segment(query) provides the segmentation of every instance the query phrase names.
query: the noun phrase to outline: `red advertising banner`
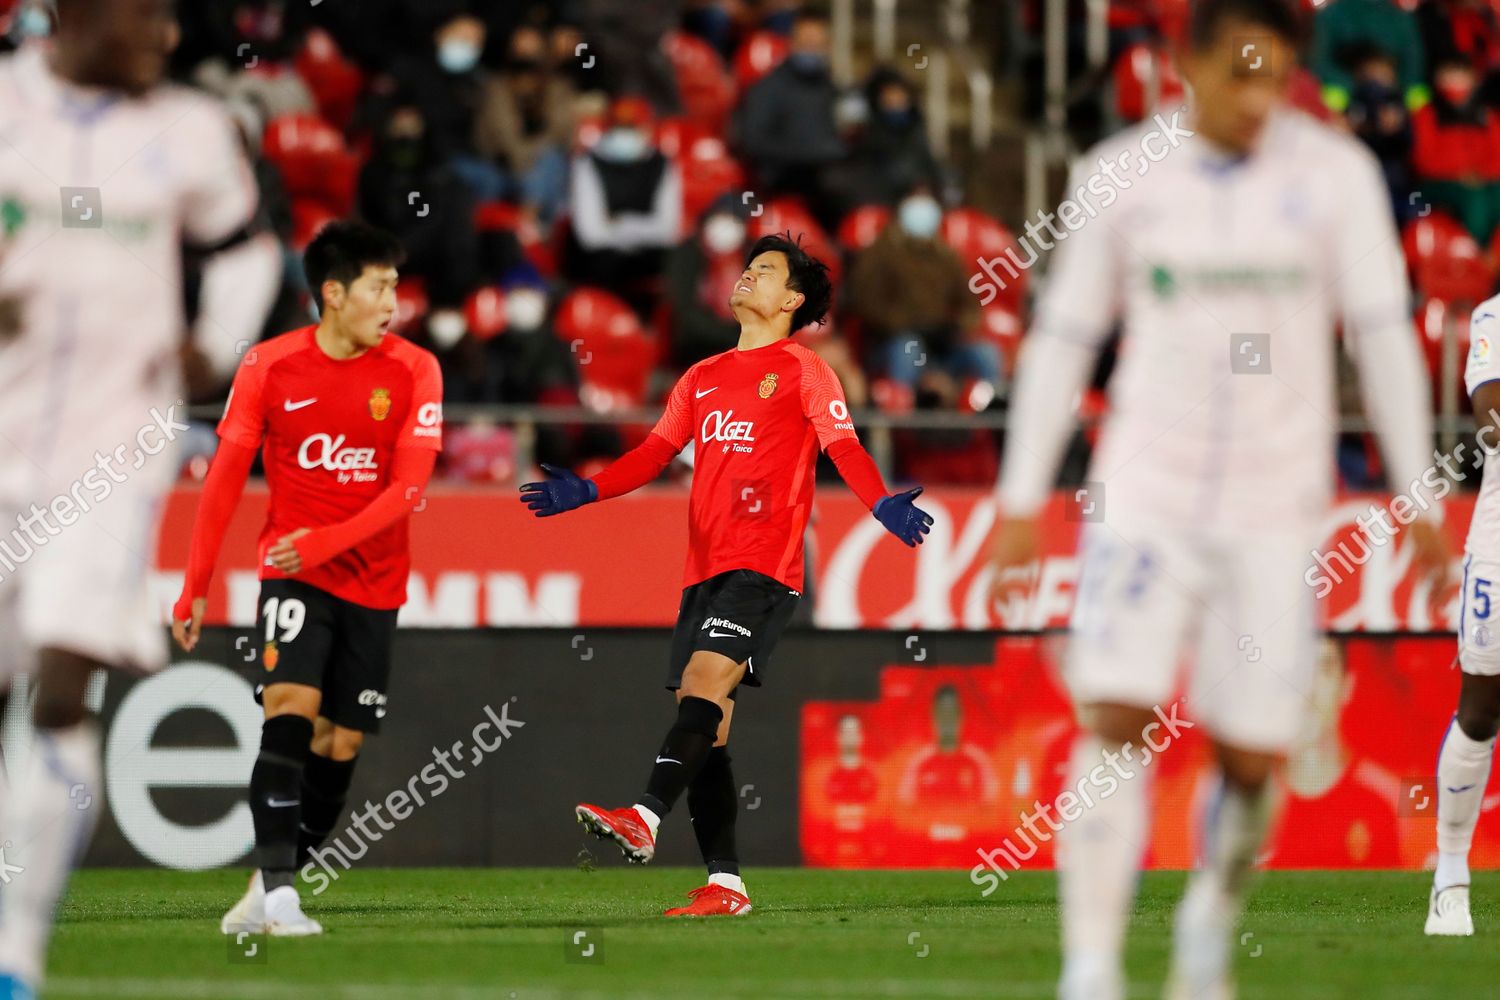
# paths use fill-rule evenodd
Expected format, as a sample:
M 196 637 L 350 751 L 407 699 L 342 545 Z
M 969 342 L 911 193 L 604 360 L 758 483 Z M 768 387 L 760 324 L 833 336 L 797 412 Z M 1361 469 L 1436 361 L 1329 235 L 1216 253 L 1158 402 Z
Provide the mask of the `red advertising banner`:
M 801 712 L 800 840 L 806 864 L 827 867 L 960 867 L 970 869 L 976 884 L 998 886 L 1000 872 L 1053 866 L 1056 827 L 1040 820 L 1045 804 L 1057 818 L 1076 729 L 1058 674 L 1061 638 L 1012 637 L 998 640 L 993 666 L 884 667 L 877 699 L 863 702 L 809 702 Z M 1422 868 L 1435 859 L 1435 767 L 1438 745 L 1456 703 L 1458 680 L 1451 638 L 1400 638 L 1350 637 L 1325 641 L 1307 724 L 1287 760 L 1279 819 L 1264 861 L 1276 868 Z M 1197 818 L 1215 785 L 1207 738 L 1186 728 L 1143 765 L 1150 787 L 1153 833 L 1144 861 L 1147 868 L 1184 869 L 1195 865 Z M 1485 868 L 1500 865 L 1500 823 L 1480 820 L 1470 863 Z M 1491 776 L 1484 812 L 1500 809 L 1500 773 Z M 1181 717 L 1191 721 L 1192 705 L 1183 699 Z M 1027 830 L 1025 816 L 1039 817 Z
M 675 619 L 685 562 L 687 491 L 680 489 L 650 489 L 543 521 L 533 518 L 509 490 L 436 486 L 412 521 L 413 576 L 401 622 L 407 626 L 670 626 Z M 938 488 L 924 493 L 921 503 L 936 519 L 926 543 L 914 553 L 889 536 L 852 494 L 837 487 L 820 492 L 810 534 L 817 624 L 833 628 L 951 629 L 1038 629 L 1066 625 L 1079 569 L 1076 547 L 1078 528 L 1060 494 L 1043 516 L 1043 551 L 1029 596 L 1003 608 L 991 602 L 987 544 L 996 519 L 993 497 L 986 491 Z M 1451 631 L 1458 618 L 1457 582 L 1430 607 L 1430 596 L 1414 579 L 1402 539 L 1371 544 L 1355 522 L 1387 498 L 1350 495 L 1329 514 L 1324 551 L 1344 554 L 1324 563 L 1329 591 L 1322 602 L 1328 627 L 1335 632 Z M 209 605 L 209 623 L 247 625 L 253 621 L 256 595 L 255 540 L 266 510 L 264 486 L 249 488 L 227 535 Z M 176 489 L 166 506 L 158 553 L 156 586 L 165 610 L 175 598 L 186 563 L 198 487 Z M 1473 504 L 1465 495 L 1447 503 L 1447 529 L 1459 553 Z

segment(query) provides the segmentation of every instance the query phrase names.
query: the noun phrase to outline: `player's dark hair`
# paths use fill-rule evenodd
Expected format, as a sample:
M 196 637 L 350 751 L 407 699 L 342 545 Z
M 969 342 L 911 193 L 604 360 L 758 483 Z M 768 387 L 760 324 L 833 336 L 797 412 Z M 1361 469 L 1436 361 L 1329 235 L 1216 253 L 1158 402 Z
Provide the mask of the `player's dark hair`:
M 321 287 L 326 280 L 333 280 L 347 286 L 357 280 L 367 266 L 382 266 L 399 267 L 405 260 L 405 251 L 397 238 L 386 231 L 356 220 L 337 220 L 324 225 L 308 245 L 303 256 L 303 269 L 310 291 L 319 308 L 323 306 Z
M 1196 50 L 1202 51 L 1212 46 L 1226 22 L 1235 22 L 1269 31 L 1300 48 L 1304 40 L 1305 22 L 1299 10 L 1291 0 L 1197 0 L 1193 10 L 1189 34 L 1190 45 Z
M 800 245 L 800 236 L 794 241 L 788 233 L 763 236 L 750 247 L 745 260 L 746 266 L 763 252 L 778 252 L 784 255 L 788 268 L 787 287 L 804 295 L 804 301 L 793 313 L 790 327 L 793 333 L 811 323 L 822 323 L 832 300 L 832 288 L 827 265 L 804 251 Z

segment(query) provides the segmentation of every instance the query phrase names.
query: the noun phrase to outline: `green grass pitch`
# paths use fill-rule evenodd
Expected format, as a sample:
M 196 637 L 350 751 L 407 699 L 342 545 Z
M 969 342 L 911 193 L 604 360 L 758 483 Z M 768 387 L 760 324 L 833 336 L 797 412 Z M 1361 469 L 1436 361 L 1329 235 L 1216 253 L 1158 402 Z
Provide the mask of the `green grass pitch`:
M 701 870 L 611 867 L 604 869 L 357 869 L 304 906 L 328 928 L 320 939 L 262 941 L 251 956 L 218 933 L 217 920 L 243 889 L 244 873 L 90 869 L 77 874 L 60 915 L 44 999 L 109 998 L 256 1000 L 311 997 L 356 1000 L 641 1000 L 664 998 L 1051 998 L 1058 964 L 1057 918 L 1052 873 L 1021 873 L 983 900 L 965 872 L 846 872 L 788 869 L 746 871 L 756 911 L 748 917 L 692 921 L 664 920 L 659 912 L 702 881 Z M 1429 875 L 1403 872 L 1286 872 L 1263 875 L 1242 927 L 1238 964 L 1241 1000 L 1493 997 L 1500 971 L 1500 872 L 1476 873 L 1476 938 L 1428 939 L 1421 934 Z M 1130 997 L 1159 997 L 1167 959 L 1172 907 L 1184 881 L 1181 873 L 1152 873 L 1143 880 L 1129 944 Z

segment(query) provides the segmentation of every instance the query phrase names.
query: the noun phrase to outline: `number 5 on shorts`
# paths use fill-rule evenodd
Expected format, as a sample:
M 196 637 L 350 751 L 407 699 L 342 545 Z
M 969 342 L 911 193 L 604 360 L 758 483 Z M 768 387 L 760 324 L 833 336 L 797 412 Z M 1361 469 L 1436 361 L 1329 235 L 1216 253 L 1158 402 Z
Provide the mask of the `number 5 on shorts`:
M 299 634 L 305 622 L 306 610 L 304 602 L 296 598 L 288 598 L 270 597 L 264 602 L 263 615 L 266 625 L 266 642 L 289 643 Z M 279 638 L 276 634 L 278 627 L 282 633 Z
M 1491 600 L 1489 591 L 1492 581 L 1476 577 L 1474 580 L 1471 606 L 1473 615 L 1477 619 L 1486 619 L 1490 616 L 1491 608 Z

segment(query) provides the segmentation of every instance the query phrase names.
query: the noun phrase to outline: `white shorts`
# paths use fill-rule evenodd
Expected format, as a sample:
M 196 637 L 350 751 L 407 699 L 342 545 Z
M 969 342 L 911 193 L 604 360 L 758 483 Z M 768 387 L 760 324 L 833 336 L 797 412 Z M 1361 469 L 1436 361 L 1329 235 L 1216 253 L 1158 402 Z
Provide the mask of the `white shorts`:
M 1162 529 L 1130 531 L 1101 523 L 1089 523 L 1082 535 L 1083 568 L 1074 610 L 1066 676 L 1075 704 L 1106 702 L 1169 710 L 1186 652 L 1190 670 L 1182 713 L 1225 744 L 1263 752 L 1284 751 L 1301 729 L 1318 648 L 1313 591 L 1303 580 L 1315 534 L 1255 532 L 1233 541 L 1205 539 Z
M 1460 611 L 1460 624 L 1457 632 L 1458 656 L 1462 671 L 1469 674 L 1491 676 L 1500 675 L 1500 563 L 1467 554 L 1464 559 Z
M 153 671 L 165 665 L 168 651 L 162 615 L 149 586 L 161 497 L 153 485 L 128 480 L 68 523 L 50 514 L 42 520 L 32 518 L 30 533 L 17 521 L 30 513 L 30 503 L 0 503 L 0 650 L 0 688 L 17 675 L 32 672 L 37 649 L 53 647 L 84 655 L 107 665 Z M 65 511 L 62 517 L 72 519 L 75 513 Z

